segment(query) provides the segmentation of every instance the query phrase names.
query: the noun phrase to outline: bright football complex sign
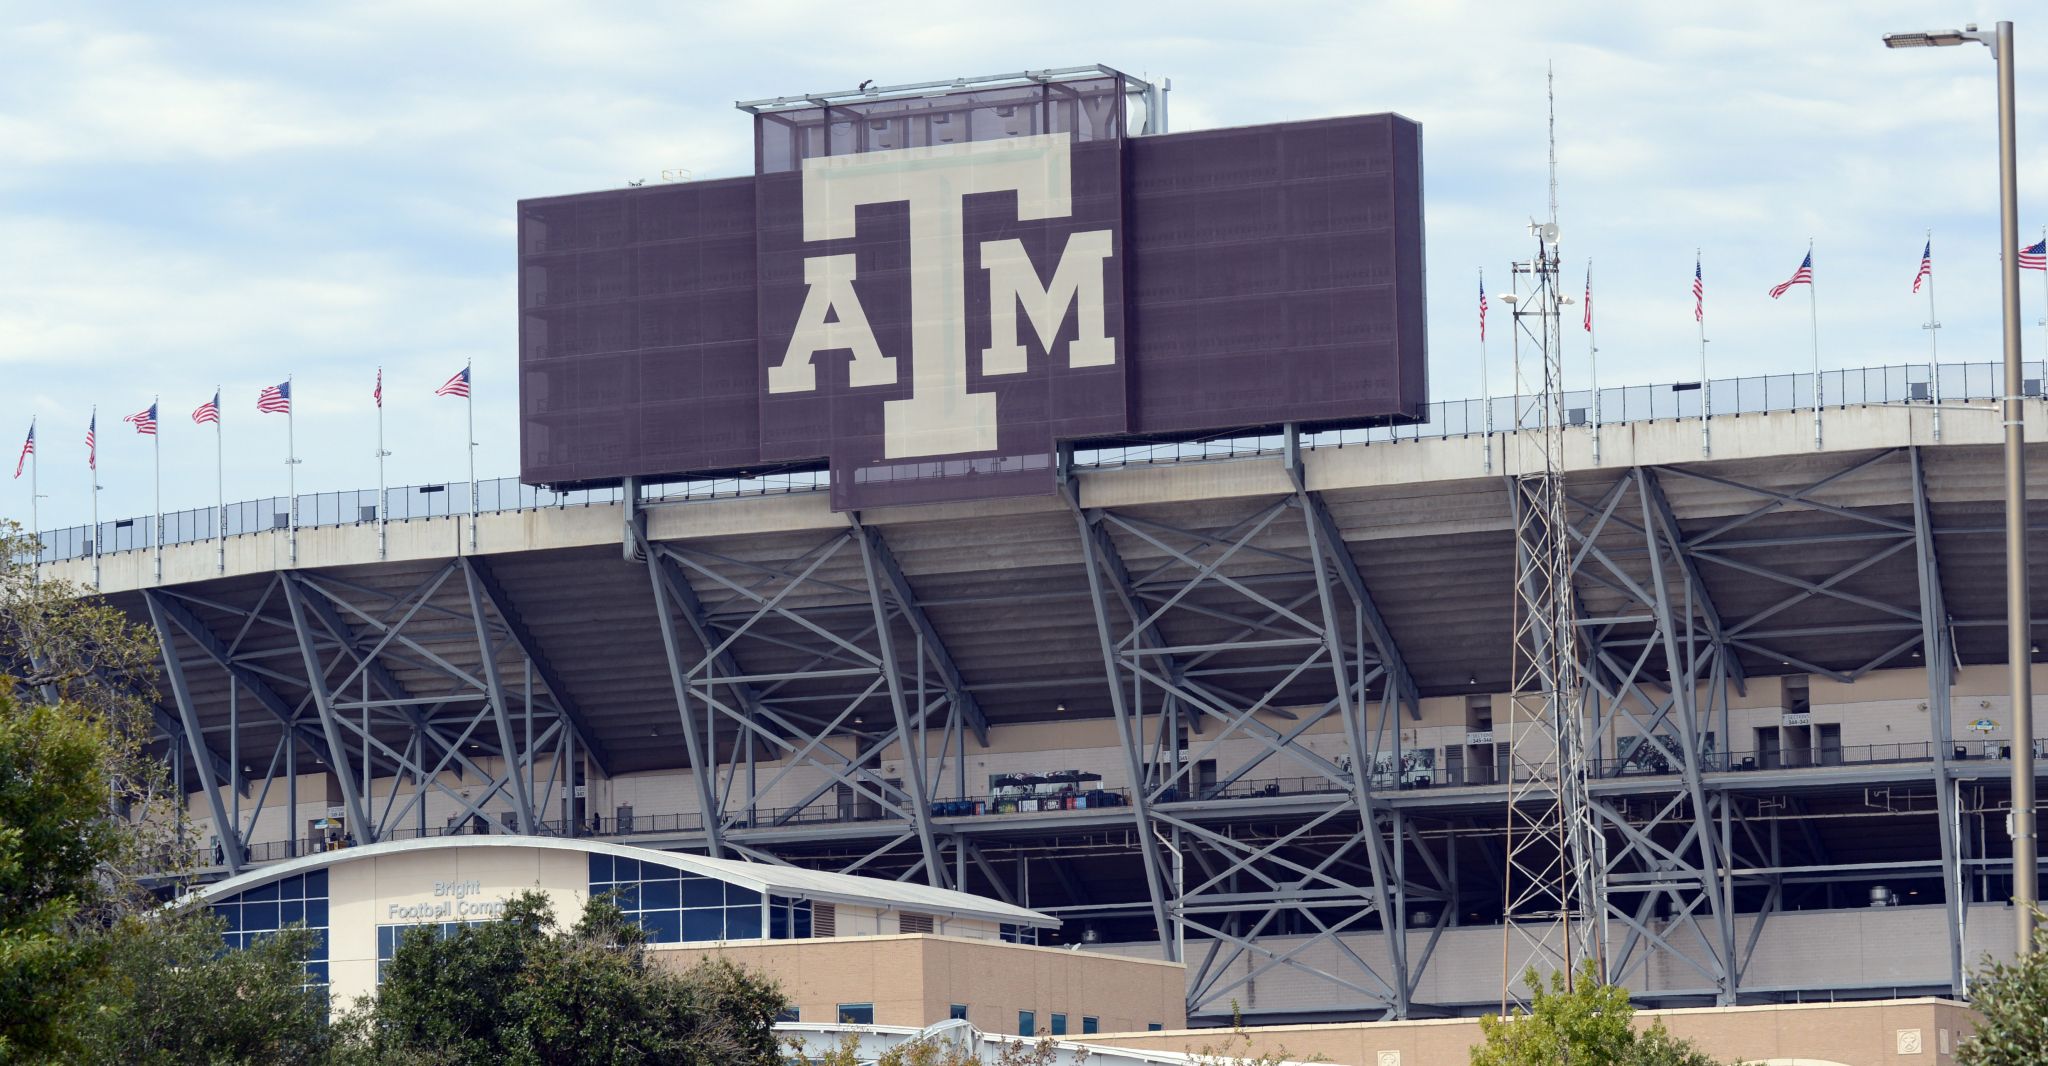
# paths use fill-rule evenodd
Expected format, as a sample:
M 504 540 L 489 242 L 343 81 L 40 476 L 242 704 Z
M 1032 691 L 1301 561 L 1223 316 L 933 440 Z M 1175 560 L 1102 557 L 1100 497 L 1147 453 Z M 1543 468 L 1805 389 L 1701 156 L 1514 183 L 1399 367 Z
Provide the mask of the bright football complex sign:
M 1413 419 L 1424 405 L 1420 137 L 1415 124 L 1387 115 L 1134 139 L 1123 136 L 1119 79 L 816 108 L 758 116 L 756 176 L 524 202 L 521 206 L 523 480 L 554 485 L 827 464 L 837 509 L 1051 492 L 1061 443 L 1131 436 L 1182 437 L 1290 422 L 1325 425 Z

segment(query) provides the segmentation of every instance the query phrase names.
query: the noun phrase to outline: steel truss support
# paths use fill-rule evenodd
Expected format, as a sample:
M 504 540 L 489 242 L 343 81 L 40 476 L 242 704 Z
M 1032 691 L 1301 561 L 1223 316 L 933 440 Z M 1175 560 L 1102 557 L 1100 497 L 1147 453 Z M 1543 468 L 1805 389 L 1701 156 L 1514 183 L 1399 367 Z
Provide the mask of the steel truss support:
M 1399 708 L 1416 709 L 1416 688 L 1326 505 L 1302 481 L 1297 436 L 1289 432 L 1293 494 L 1256 504 L 1218 528 L 1182 529 L 1151 519 L 1081 506 L 1075 481 L 1065 485 L 1080 536 L 1117 729 L 1134 788 L 1132 807 L 1154 915 L 1170 956 L 1188 933 L 1210 943 L 1200 962 L 1191 959 L 1190 1012 L 1216 1014 L 1245 981 L 1279 966 L 1310 974 L 1391 1017 L 1407 1016 L 1413 982 L 1407 957 L 1406 900 L 1445 898 L 1444 890 L 1418 886 L 1406 871 L 1400 821 L 1373 792 L 1401 783 Z M 1329 792 L 1334 803 L 1311 822 L 1273 840 L 1248 842 L 1215 820 L 1223 811 L 1208 799 L 1275 760 L 1301 776 L 1301 788 Z M 1258 746 L 1246 762 L 1224 777 L 1204 778 L 1204 761 L 1233 740 Z M 1306 940 L 1281 952 L 1262 948 L 1257 938 L 1277 924 L 1297 926 Z M 1385 960 L 1369 964 L 1347 940 L 1364 933 L 1384 940 Z M 1345 752 L 1335 759 L 1316 750 L 1305 737 L 1335 733 Z M 1243 960 L 1251 974 L 1224 978 Z M 1144 560 L 1134 567 L 1120 541 Z
M 426 835 L 426 795 L 444 795 L 459 812 L 453 821 L 496 822 L 488 807 L 500 793 L 508 798 L 520 832 L 540 832 L 546 799 L 571 789 L 576 748 L 585 742 L 559 689 L 534 690 L 535 675 L 554 676 L 531 657 L 530 644 L 508 614 L 488 573 L 450 561 L 402 595 L 354 586 L 341 579 L 300 571 L 278 576 L 251 607 L 237 607 L 170 590 L 150 590 L 144 595 L 163 647 L 174 698 L 190 700 L 173 634 L 181 633 L 229 675 L 233 694 L 245 691 L 285 726 L 286 736 L 264 777 L 265 796 L 281 764 L 294 811 L 298 792 L 298 747 L 309 748 L 331 774 L 353 833 L 366 842 L 401 834 Z M 247 835 L 234 812 L 216 810 L 227 858 L 239 863 Z M 192 609 L 200 606 L 241 619 L 233 641 L 217 637 Z M 456 571 L 466 574 L 471 585 L 461 607 L 436 601 L 436 594 Z M 482 786 L 475 796 L 457 792 L 443 777 L 476 777 Z M 257 645 L 252 634 L 289 634 L 290 649 Z M 398 679 L 402 671 L 439 688 L 421 696 Z M 465 625 L 475 643 L 450 642 L 449 622 Z M 501 761 L 489 770 L 463 749 L 487 750 Z M 280 686 L 306 692 L 296 703 L 280 694 Z M 374 779 L 389 779 L 383 797 L 373 795 Z M 267 610 L 281 597 L 285 618 Z M 476 667 L 464 667 L 459 659 L 473 651 Z M 298 659 L 299 672 L 284 666 L 286 657 Z
M 931 812 L 947 767 L 958 768 L 969 731 L 985 742 L 988 724 L 879 530 L 854 518 L 847 529 L 828 533 L 794 559 L 769 561 L 738 557 L 691 545 L 647 541 L 635 526 L 656 595 L 658 615 L 707 840 L 722 849 L 757 827 L 777 827 L 817 817 L 820 801 L 838 806 L 839 820 L 877 820 L 886 839 L 852 867 L 899 861 L 898 845 L 915 843 L 916 858 L 902 875 L 945 887 L 953 882 Z M 883 759 L 900 759 L 902 780 L 884 775 Z
M 1962 866 L 1958 814 L 1958 784 L 1949 779 L 1948 764 L 1952 738 L 1951 698 L 1954 682 L 1955 653 L 1951 641 L 1951 621 L 1947 614 L 1920 448 L 1910 448 L 1920 635 L 1928 688 L 1927 712 L 1933 753 L 1932 774 L 1938 802 L 1939 835 L 1944 876 L 1947 948 L 1951 992 L 1960 998 L 1967 994 L 1964 960 L 1965 923 L 1968 909 L 1968 880 Z

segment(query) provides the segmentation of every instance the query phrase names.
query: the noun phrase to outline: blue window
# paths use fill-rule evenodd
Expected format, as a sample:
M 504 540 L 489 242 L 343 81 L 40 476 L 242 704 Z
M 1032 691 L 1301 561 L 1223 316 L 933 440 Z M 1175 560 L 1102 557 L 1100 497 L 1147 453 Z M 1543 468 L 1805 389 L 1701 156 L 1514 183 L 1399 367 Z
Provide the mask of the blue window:
M 777 1023 L 795 1023 L 801 1020 L 799 1008 L 793 1006 L 785 1008 L 779 1012 L 776 1019 Z
M 1050 1031 L 1052 1036 L 1062 1036 L 1067 1035 L 1067 1016 L 1063 1013 L 1053 1013 L 1050 1018 Z
M 312 930 L 315 938 L 306 958 L 307 987 L 324 989 L 328 984 L 328 878 L 325 869 L 286 877 L 211 901 L 211 909 L 224 923 L 223 940 L 233 950 L 248 947 L 275 935 L 280 930 L 298 923 Z
M 964 1004 L 950 1004 L 949 1019 L 954 1020 L 967 1020 L 968 1016 L 968 1007 Z
M 1099 1018 L 1092 1016 L 1084 1016 L 1082 1023 L 1082 1032 L 1084 1035 L 1089 1034 L 1095 1034 L 1099 1032 Z
M 649 860 L 637 860 L 592 853 L 588 862 L 592 897 L 610 894 L 627 918 L 643 927 L 652 943 L 705 942 L 732 940 L 809 938 L 813 928 L 811 902 L 780 897 L 764 897 L 760 892 Z
M 1001 923 L 999 932 L 1002 942 L 1035 945 L 1038 941 L 1038 930 L 1033 926 L 1005 923 Z
M 1036 1036 L 1036 1027 L 1035 1012 L 1030 1010 L 1019 1010 L 1018 1015 L 1018 1036 L 1027 1038 Z
M 436 923 L 385 924 L 377 926 L 378 955 L 377 959 L 376 982 L 381 985 L 386 965 L 394 958 L 397 949 L 412 931 L 421 930 L 421 934 L 436 940 L 444 940 L 450 938 L 459 930 L 467 926 L 484 924 L 479 922 Z
M 852 1004 L 838 1004 L 836 1008 L 839 1024 L 847 1024 L 870 1025 L 874 1024 L 874 1011 L 872 1003 L 854 1003 Z
M 1152 1032 L 1156 1032 L 1163 1031 L 1163 1026 L 1161 1023 L 1153 1022 L 1147 1024 L 1147 1031 Z

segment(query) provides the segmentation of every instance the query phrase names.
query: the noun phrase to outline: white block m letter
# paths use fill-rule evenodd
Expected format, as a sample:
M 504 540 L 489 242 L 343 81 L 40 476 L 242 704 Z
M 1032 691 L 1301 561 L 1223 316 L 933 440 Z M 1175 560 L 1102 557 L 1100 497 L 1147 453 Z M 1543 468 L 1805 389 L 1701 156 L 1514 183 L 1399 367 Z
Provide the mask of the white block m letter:
M 1115 341 L 1105 335 L 1104 280 L 1105 263 L 1112 253 L 1112 231 L 1100 230 L 1072 233 L 1048 284 L 1040 286 L 1037 273 L 1020 240 L 987 241 L 981 246 L 982 264 L 989 276 L 991 345 L 982 352 L 984 375 L 1023 373 L 1027 368 L 1027 354 L 1018 337 L 1017 309 L 1021 305 L 1049 359 L 1058 358 L 1052 348 L 1070 305 L 1076 308 L 1078 331 L 1068 348 L 1067 363 L 1072 368 L 1115 364 Z

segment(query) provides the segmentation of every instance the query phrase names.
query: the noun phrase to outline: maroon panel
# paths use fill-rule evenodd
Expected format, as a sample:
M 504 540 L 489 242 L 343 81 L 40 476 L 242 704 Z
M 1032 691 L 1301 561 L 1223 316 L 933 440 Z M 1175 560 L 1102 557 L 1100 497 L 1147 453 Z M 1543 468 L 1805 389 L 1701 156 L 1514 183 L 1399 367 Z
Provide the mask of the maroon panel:
M 1134 353 L 1131 384 L 1134 431 L 1146 434 L 1189 434 L 1294 421 L 1312 424 L 1419 415 L 1426 392 L 1419 126 L 1397 116 L 1380 115 L 1141 138 L 1129 142 L 1130 195 L 1127 222 L 1132 258 L 1128 318 Z
M 1372 116 L 1121 140 L 1121 82 L 1109 79 L 763 116 L 756 135 L 761 177 L 629 189 L 520 203 L 522 479 L 567 484 L 757 469 L 765 463 L 830 462 L 836 508 L 1052 492 L 1056 442 L 1118 435 L 1193 436 L 1252 426 L 1358 424 L 1418 417 L 1426 399 L 1420 126 L 1396 116 Z M 954 171 L 967 188 L 956 216 L 913 258 L 911 206 L 871 187 L 837 230 L 805 234 L 805 163 L 845 167 L 842 157 L 921 165 L 1047 135 L 1067 138 L 1072 200 L 1067 213 L 1020 221 L 1020 196 L 977 168 Z M 1103 325 L 1114 363 L 1069 365 L 1085 330 L 1077 305 L 1056 300 L 1057 332 L 1047 345 L 1009 290 L 1021 358 L 986 358 L 998 331 L 985 242 L 1019 241 L 1027 274 L 1007 275 L 1028 294 L 1048 287 L 1064 254 L 1101 276 Z M 810 378 L 779 377 L 811 296 L 805 260 L 850 255 L 854 278 L 836 292 L 866 315 L 877 359 L 856 384 L 851 344 L 809 352 Z M 943 394 L 986 409 L 972 437 L 924 432 L 962 424 L 961 410 L 922 406 L 891 435 L 890 404 Z M 913 314 L 911 291 L 952 255 L 958 286 Z M 960 366 L 958 380 L 916 379 L 924 367 Z M 1074 256 L 1076 238 L 1100 241 L 1105 257 Z M 957 330 L 958 346 L 917 347 Z M 844 320 L 838 306 L 813 326 Z
M 756 374 L 753 179 L 747 178 L 625 189 L 520 203 L 520 365 L 522 480 L 531 483 L 566 483 L 751 466 L 758 462 L 759 413 L 754 397 Z

